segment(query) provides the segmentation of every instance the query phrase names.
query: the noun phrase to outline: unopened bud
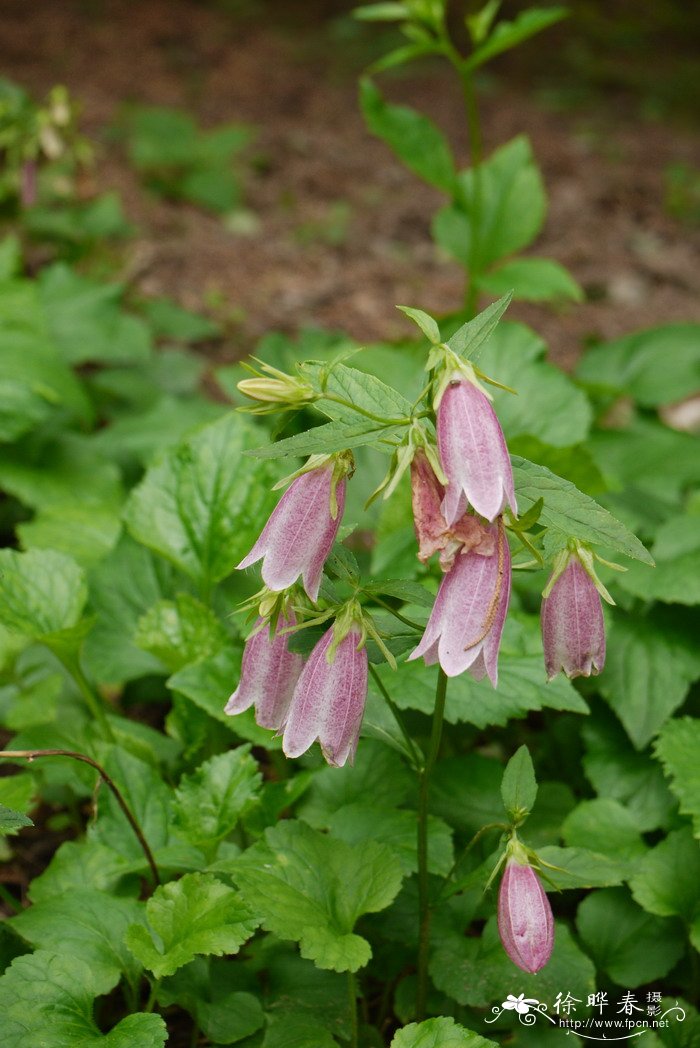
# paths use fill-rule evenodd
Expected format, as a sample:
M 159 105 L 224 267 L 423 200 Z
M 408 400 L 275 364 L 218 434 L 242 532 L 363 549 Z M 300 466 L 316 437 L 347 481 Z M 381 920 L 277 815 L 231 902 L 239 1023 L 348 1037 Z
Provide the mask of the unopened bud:
M 503 946 L 512 962 L 527 973 L 537 973 L 549 962 L 554 942 L 554 922 L 550 904 L 535 870 L 527 863 L 512 855 L 507 862 L 500 886 L 498 904 L 498 929 Z

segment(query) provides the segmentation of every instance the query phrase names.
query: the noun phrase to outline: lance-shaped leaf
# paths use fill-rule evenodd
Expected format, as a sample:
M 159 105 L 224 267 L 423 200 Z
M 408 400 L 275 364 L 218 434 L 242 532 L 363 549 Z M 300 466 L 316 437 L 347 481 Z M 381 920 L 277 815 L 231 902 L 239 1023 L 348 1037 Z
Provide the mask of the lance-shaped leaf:
M 350 845 L 318 832 L 301 822 L 285 821 L 266 831 L 265 836 L 236 861 L 232 874 L 247 902 L 260 917 L 262 925 L 279 937 L 299 942 L 302 956 L 314 961 L 318 967 L 342 971 L 355 971 L 367 964 L 372 954 L 368 941 L 352 931 L 361 914 L 381 911 L 392 902 L 400 888 L 402 877 L 399 861 L 388 846 L 372 842 Z

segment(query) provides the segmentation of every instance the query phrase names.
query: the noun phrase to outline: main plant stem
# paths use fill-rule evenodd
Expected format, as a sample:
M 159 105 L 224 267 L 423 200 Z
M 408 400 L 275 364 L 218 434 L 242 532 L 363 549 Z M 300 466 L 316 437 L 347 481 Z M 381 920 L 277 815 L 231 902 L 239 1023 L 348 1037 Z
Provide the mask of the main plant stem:
M 22 759 L 31 762 L 37 758 L 63 756 L 83 762 L 95 769 L 113 794 L 120 808 L 132 829 L 144 854 L 156 885 L 160 884 L 160 875 L 152 852 L 137 821 L 117 785 L 104 769 L 92 758 L 84 754 L 63 749 L 49 749 L 45 750 L 0 750 L 0 758 L 17 760 Z
M 59 660 L 76 684 L 89 710 L 100 726 L 104 739 L 115 744 L 116 741 L 102 702 L 97 694 L 93 690 L 82 670 L 78 656 L 70 656 L 54 652 Z
M 447 676 L 440 667 L 438 677 L 430 740 L 425 762 L 419 782 L 418 819 L 418 879 L 419 901 L 419 941 L 416 1004 L 416 1018 L 419 1023 L 425 1018 L 428 986 L 428 968 L 431 910 L 430 906 L 428 872 L 428 809 L 430 778 L 438 756 L 442 735 L 447 686 Z

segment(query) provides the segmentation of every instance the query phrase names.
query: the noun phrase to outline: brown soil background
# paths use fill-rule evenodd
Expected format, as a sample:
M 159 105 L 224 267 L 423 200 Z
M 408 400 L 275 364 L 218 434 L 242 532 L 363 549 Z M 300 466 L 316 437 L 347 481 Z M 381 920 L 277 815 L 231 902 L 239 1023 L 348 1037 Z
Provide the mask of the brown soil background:
M 222 354 L 230 359 L 248 350 L 267 330 L 295 331 L 308 324 L 344 330 L 362 342 L 409 334 L 411 327 L 393 308 L 396 302 L 418 305 L 438 315 L 458 309 L 462 295 L 462 271 L 436 251 L 429 234 L 430 217 L 441 201 L 366 131 L 357 104 L 357 76 L 373 52 L 343 39 L 334 5 L 269 3 L 246 17 L 190 0 L 0 0 L 1 71 L 41 98 L 53 83 L 64 82 L 82 105 L 84 131 L 98 142 L 97 187 L 120 191 L 127 215 L 140 231 L 124 250 L 122 271 L 138 293 L 171 296 L 187 307 L 205 310 L 217 297 L 232 320 Z M 680 320 L 700 321 L 700 228 L 665 213 L 665 170 L 674 162 L 700 168 L 700 135 L 686 114 L 647 119 L 639 114 L 639 97 L 615 85 L 569 107 L 545 105 L 533 85 L 563 40 L 577 39 L 576 17 L 525 45 L 516 58 L 495 62 L 480 97 L 486 152 L 521 132 L 529 134 L 551 198 L 546 226 L 534 250 L 564 263 L 587 292 L 587 303 L 562 310 L 518 304 L 511 313 L 531 323 L 548 341 L 553 357 L 566 366 L 587 340 L 608 339 L 639 328 Z M 236 119 L 258 126 L 255 152 L 264 162 L 247 177 L 246 207 L 257 216 L 257 228 L 246 236 L 230 232 L 221 220 L 187 205 L 166 203 L 144 190 L 125 159 L 122 148 L 105 133 L 127 100 L 191 109 L 205 127 Z M 461 162 L 469 161 L 461 99 L 449 70 L 430 65 L 382 80 L 389 97 L 428 112 L 450 136 Z M 328 231 L 344 208 L 347 226 L 336 244 Z M 650 62 L 649 81 L 658 74 Z

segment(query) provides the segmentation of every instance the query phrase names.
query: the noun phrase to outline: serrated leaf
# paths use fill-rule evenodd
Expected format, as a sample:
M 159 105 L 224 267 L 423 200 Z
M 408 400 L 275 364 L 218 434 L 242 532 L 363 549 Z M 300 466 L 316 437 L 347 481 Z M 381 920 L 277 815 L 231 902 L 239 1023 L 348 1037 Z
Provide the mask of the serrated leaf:
M 369 740 L 358 748 L 355 764 L 351 767 L 347 765 L 340 769 L 325 767 L 315 773 L 308 790 L 299 807 L 299 811 L 304 820 L 316 828 L 328 828 L 335 813 L 350 805 L 360 804 L 369 797 L 379 806 L 386 808 L 398 807 L 406 800 L 412 788 L 412 777 L 405 764 L 392 750 L 374 740 Z
M 587 848 L 604 855 L 625 861 L 631 861 L 645 854 L 648 848 L 641 836 L 639 827 L 631 813 L 618 801 L 605 797 L 601 797 L 580 802 L 574 810 L 568 814 L 561 828 L 562 837 L 568 846 Z
M 671 782 L 671 790 L 679 798 L 681 814 L 692 816 L 696 837 L 700 837 L 700 721 L 687 717 L 670 720 L 661 731 L 654 744 L 654 750 Z
M 610 888 L 594 892 L 584 899 L 577 911 L 577 926 L 579 934 L 599 969 L 605 972 L 619 985 L 630 988 L 653 982 L 667 975 L 685 951 L 685 938 L 682 929 L 677 922 L 649 915 L 634 903 L 625 889 Z
M 518 456 L 512 456 L 518 507 L 525 511 L 539 499 L 544 498 L 544 505 L 540 517 L 540 523 L 559 535 L 578 539 L 584 542 L 605 547 L 653 566 L 653 559 L 639 540 L 625 526 L 591 498 L 580 491 L 572 484 L 543 467 Z
M 692 682 L 700 675 L 700 661 L 693 638 L 675 630 L 665 617 L 655 613 L 644 617 L 634 617 L 617 612 L 611 622 L 605 668 L 599 679 L 599 689 L 622 723 L 633 744 L 640 750 L 648 744 L 668 718 L 683 702 Z
M 316 406 L 332 419 L 340 422 L 356 423 L 362 412 L 377 415 L 381 418 L 398 419 L 410 417 L 412 405 L 403 395 L 375 375 L 361 368 L 348 366 L 341 363 L 334 364 L 326 375 L 328 365 L 313 361 L 307 361 L 302 364 L 302 370 L 317 390 L 338 396 L 349 403 L 341 404 L 324 396 Z M 372 358 L 366 357 L 366 362 L 370 367 Z M 361 356 L 359 362 L 364 363 Z
M 302 822 L 286 821 L 266 831 L 264 838 L 247 851 L 236 863 L 233 876 L 247 902 L 260 916 L 262 925 L 279 937 L 299 942 L 302 956 L 311 959 L 320 967 L 340 971 L 355 971 L 367 964 L 372 954 L 368 941 L 352 931 L 361 914 L 383 910 L 394 899 L 401 885 L 402 875 L 398 860 L 388 847 L 370 841 L 352 846 L 319 833 Z
M 509 305 L 513 294 L 507 293 L 496 302 L 489 306 L 475 317 L 464 324 L 448 339 L 447 344 L 454 352 L 465 359 L 476 358 L 481 347 L 491 336 Z
M 203 763 L 192 775 L 183 776 L 175 793 L 175 821 L 185 839 L 196 845 L 216 843 L 230 833 L 244 814 L 256 803 L 262 780 L 257 763 L 250 754 L 250 746 L 244 746 L 215 756 Z
M 12 834 L 24 827 L 33 825 L 32 820 L 22 813 L 9 808 L 0 803 L 0 836 Z
M 39 950 L 32 954 L 16 958 L 0 980 L 0 1011 L 4 1048 L 42 1048 L 48 1044 L 53 1048 L 135 1048 L 165 1048 L 167 1031 L 162 1017 L 154 1014 L 136 1013 L 126 1017 L 104 1036 L 93 1019 L 93 1002 L 97 994 L 90 966 L 80 958 Z
M 126 944 L 139 961 L 159 979 L 172 974 L 199 954 L 219 956 L 237 952 L 240 947 L 253 933 L 258 922 L 238 894 L 210 874 L 192 873 L 158 888 L 146 905 L 146 925 L 131 925 L 126 934 Z
M 650 913 L 662 916 L 679 915 L 689 923 L 700 913 L 700 899 L 697 886 L 700 882 L 700 846 L 687 827 L 672 832 L 636 864 L 634 874 L 629 881 L 633 896 L 637 903 Z
M 228 637 L 219 619 L 210 608 L 189 594 L 180 593 L 174 600 L 161 600 L 140 617 L 134 636 L 134 643 L 140 648 L 149 652 L 162 662 L 170 672 L 174 672 L 186 665 L 214 655 L 226 645 Z
M 533 763 L 527 746 L 522 745 L 511 758 L 505 768 L 501 782 L 501 795 L 506 812 L 513 818 L 531 811 L 535 803 L 537 795 L 537 783 Z
M 331 422 L 318 426 L 299 434 L 256 448 L 249 453 L 251 457 L 261 460 L 292 456 L 302 457 L 318 454 L 332 453 L 387 441 L 401 432 L 402 427 L 395 425 L 384 425 L 376 421 L 366 420 L 362 422 Z M 394 449 L 388 443 L 386 449 L 388 453 Z
M 372 840 L 388 845 L 395 853 L 400 861 L 402 872 L 406 875 L 417 872 L 418 867 L 417 850 L 416 811 L 386 808 L 366 801 L 343 806 L 331 816 L 328 825 L 333 836 L 351 845 Z M 428 816 L 428 872 L 445 877 L 452 867 L 454 859 L 451 830 L 443 820 L 434 816 Z
M 166 557 L 205 590 L 231 573 L 238 562 L 250 549 L 264 520 L 274 506 L 276 498 L 270 488 L 276 476 L 269 468 L 259 465 L 242 453 L 255 443 L 255 431 L 237 415 L 230 414 L 204 427 L 176 448 L 166 451 L 161 459 L 148 470 L 143 480 L 132 492 L 125 510 L 125 521 L 132 535 L 145 545 Z
M 87 598 L 87 590 L 83 571 L 72 559 L 62 554 L 48 550 L 32 550 L 21 553 L 8 549 L 0 550 L 0 621 L 8 629 L 35 640 L 41 640 L 71 629 L 78 624 Z
M 422 179 L 449 194 L 453 191 L 456 175 L 455 165 L 450 146 L 441 131 L 425 116 L 407 107 L 393 105 L 386 102 L 377 88 L 369 79 L 365 78 L 360 82 L 360 103 L 369 130 L 386 142 L 404 164 Z
M 132 986 L 136 985 L 141 969 L 124 945 L 124 933 L 129 925 L 141 920 L 141 906 L 136 900 L 115 897 L 105 892 L 76 887 L 62 895 L 55 895 L 42 902 L 38 902 L 11 920 L 11 925 L 27 941 L 37 948 L 53 951 L 58 954 L 79 957 L 90 966 L 94 988 L 98 994 L 110 993 L 124 974 Z
M 395 1033 L 391 1043 L 391 1048 L 496 1048 L 496 1043 L 468 1030 L 455 1022 L 453 1018 L 441 1017 L 427 1020 L 420 1023 L 412 1023 Z
M 489 294 L 500 295 L 513 288 L 513 299 L 533 302 L 548 301 L 583 301 L 584 294 L 580 286 L 563 266 L 551 259 L 527 257 L 506 262 L 481 277 L 478 282 L 481 290 Z

